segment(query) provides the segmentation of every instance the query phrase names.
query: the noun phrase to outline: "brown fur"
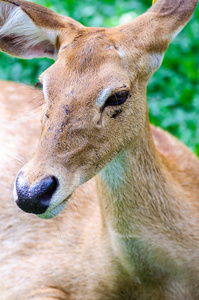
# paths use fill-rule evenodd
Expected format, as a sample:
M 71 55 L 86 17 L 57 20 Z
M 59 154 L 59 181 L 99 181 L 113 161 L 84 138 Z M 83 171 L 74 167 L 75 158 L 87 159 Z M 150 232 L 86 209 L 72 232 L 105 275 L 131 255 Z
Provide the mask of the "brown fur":
M 41 75 L 46 97 L 44 101 L 41 127 L 39 122 L 41 111 L 31 113 L 31 109 L 35 102 L 43 101 L 41 92 L 13 83 L 0 82 L 1 117 L 0 122 L 1 130 L 0 137 L 2 146 L 0 180 L 1 188 L 0 249 L 0 288 L 2 300 L 41 299 L 120 299 L 169 299 L 199 299 L 199 208 L 198 204 L 199 184 L 199 161 L 188 149 L 173 137 L 160 129 L 149 125 L 146 98 L 146 88 L 148 80 L 161 63 L 160 55 L 167 47 L 176 31 L 188 21 L 197 2 L 180 0 L 172 7 L 172 1 L 158 0 L 148 12 L 128 24 L 111 29 L 85 28 L 72 22 L 72 27 L 70 31 L 70 19 L 63 27 L 63 17 L 54 16 L 60 32 L 55 46 L 59 52 L 57 61 Z M 73 192 L 62 213 L 53 220 L 40 220 L 36 216 L 25 214 L 12 202 L 12 185 L 21 160 L 29 161 L 22 169 L 29 186 L 41 180 L 46 175 L 52 174 L 59 179 L 60 186 L 53 201 L 64 200 Z M 95 104 L 102 91 L 111 86 L 113 94 L 124 88 L 129 90 L 129 98 L 119 107 L 107 107 L 103 110 Z M 18 5 L 39 25 L 45 9 L 17 0 Z M 19 56 L 20 46 L 16 50 L 11 48 Z

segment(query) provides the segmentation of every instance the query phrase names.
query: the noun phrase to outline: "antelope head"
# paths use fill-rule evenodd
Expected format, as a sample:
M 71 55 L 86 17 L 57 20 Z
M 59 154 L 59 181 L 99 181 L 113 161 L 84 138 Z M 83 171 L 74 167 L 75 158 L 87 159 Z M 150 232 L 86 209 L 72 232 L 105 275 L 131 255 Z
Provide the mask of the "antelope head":
M 159 0 L 144 14 L 129 23 L 113 28 L 87 28 L 70 18 L 61 16 L 39 5 L 21 0 L 0 0 L 0 49 L 12 55 L 24 58 L 29 58 L 46 56 L 55 58 L 56 62 L 40 76 L 40 81 L 43 86 L 44 102 L 42 120 L 42 130 L 37 149 L 30 160 L 20 171 L 17 176 L 15 186 L 15 199 L 18 206 L 26 212 L 36 214 L 42 218 L 50 218 L 56 216 L 64 207 L 68 199 L 77 187 L 93 177 L 99 172 L 124 148 L 129 146 L 136 147 L 136 143 L 149 126 L 146 98 L 146 89 L 149 78 L 159 67 L 162 61 L 164 52 L 172 40 L 189 20 L 197 4 L 197 0 Z

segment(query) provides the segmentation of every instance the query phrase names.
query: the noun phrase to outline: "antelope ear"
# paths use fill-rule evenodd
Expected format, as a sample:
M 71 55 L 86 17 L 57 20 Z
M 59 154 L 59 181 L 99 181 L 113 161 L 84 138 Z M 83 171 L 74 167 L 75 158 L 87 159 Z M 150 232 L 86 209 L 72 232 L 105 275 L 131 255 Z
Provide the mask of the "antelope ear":
M 128 36 L 129 41 L 128 44 L 130 45 L 134 45 L 137 47 L 141 47 L 147 51 L 154 53 L 158 52 L 163 53 L 167 48 L 169 44 L 177 35 L 184 27 L 191 17 L 194 11 L 197 4 L 198 0 L 153 0 L 153 4 L 151 8 L 145 13 L 134 20 L 124 25 L 120 26 L 120 31 L 122 30 L 125 35 Z
M 11 55 L 23 58 L 45 57 L 56 58 L 57 51 L 59 50 L 59 39 L 62 29 L 69 30 L 84 26 L 70 18 L 62 16 L 48 9 L 37 4 L 21 0 L 0 0 L 0 50 L 4 51 Z
M 191 17 L 197 4 L 198 0 L 153 0 L 153 5 L 148 11 L 127 24 L 116 27 L 117 32 L 120 36 L 120 40 L 122 40 L 122 47 L 125 49 L 133 48 L 134 57 L 137 50 L 137 57 L 142 56 L 146 58 L 144 67 L 140 68 L 148 81 L 151 76 L 160 66 L 162 62 L 164 52 L 165 52 L 169 44 L 182 29 L 184 27 Z
M 152 6 L 147 13 L 150 18 L 154 20 L 153 29 L 156 31 L 153 33 L 161 35 L 163 40 L 167 40 L 168 44 L 172 41 L 188 22 L 190 19 L 196 7 L 198 0 L 156 0 Z

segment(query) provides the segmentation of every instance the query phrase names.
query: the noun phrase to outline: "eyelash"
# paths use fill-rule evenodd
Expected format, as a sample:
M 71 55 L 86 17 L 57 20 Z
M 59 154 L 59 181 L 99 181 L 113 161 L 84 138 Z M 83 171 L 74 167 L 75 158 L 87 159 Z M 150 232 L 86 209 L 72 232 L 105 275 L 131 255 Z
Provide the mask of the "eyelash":
M 129 91 L 125 90 L 121 90 L 123 91 L 120 91 L 110 96 L 106 101 L 104 105 L 103 109 L 108 106 L 118 106 L 124 103 L 127 99 L 129 95 Z

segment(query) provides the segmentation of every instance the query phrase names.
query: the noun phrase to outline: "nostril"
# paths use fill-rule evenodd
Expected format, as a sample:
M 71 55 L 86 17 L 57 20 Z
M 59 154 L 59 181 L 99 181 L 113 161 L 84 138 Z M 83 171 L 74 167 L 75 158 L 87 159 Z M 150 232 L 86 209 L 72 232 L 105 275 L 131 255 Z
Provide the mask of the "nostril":
M 53 195 L 58 188 L 59 184 L 58 180 L 56 177 L 52 176 L 48 176 L 44 178 L 39 182 L 36 183 L 29 187 L 22 173 L 19 173 L 16 180 L 16 202 L 19 207 L 26 212 L 31 213 L 37 214 L 41 214 L 45 212 L 49 206 Z
M 58 187 L 58 180 L 53 176 L 49 176 L 45 178 L 44 178 L 40 184 L 39 190 L 38 193 L 40 195 L 41 201 L 44 204 L 46 204 L 46 202 L 49 202 L 52 197 L 52 196 L 57 189 Z

